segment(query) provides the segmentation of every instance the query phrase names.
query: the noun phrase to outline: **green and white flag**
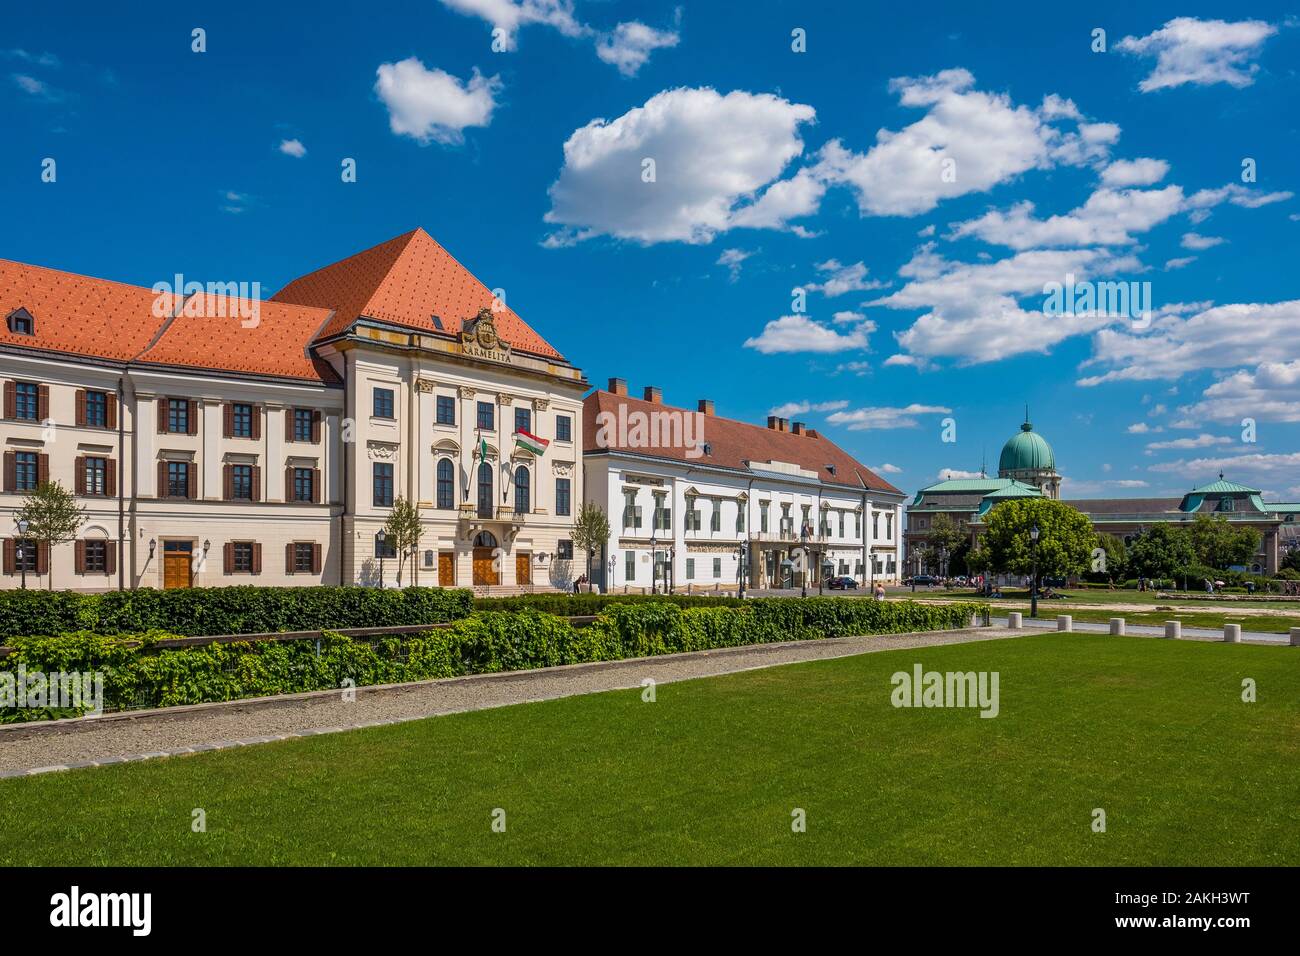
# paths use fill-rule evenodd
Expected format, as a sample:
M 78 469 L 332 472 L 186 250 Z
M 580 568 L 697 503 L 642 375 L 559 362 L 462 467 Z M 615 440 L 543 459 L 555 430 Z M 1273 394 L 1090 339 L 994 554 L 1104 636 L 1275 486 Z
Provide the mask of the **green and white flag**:
M 480 435 L 480 460 L 485 461 L 487 457 L 488 449 L 486 438 Z

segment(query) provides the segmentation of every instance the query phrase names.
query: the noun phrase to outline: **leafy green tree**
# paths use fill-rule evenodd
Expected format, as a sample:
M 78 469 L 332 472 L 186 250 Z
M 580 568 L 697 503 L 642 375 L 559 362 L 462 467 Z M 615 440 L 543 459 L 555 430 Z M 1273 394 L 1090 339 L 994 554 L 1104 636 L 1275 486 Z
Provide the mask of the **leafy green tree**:
M 983 538 L 991 568 L 1000 572 L 1031 575 L 1034 565 L 1034 551 L 1030 531 L 1036 525 L 1040 532 L 1036 550 L 1038 576 L 1068 577 L 1081 574 L 1088 570 L 1096 537 L 1090 522 L 1084 514 L 1061 501 L 1047 498 L 1028 498 L 1008 501 L 996 505 L 989 514 Z
M 949 514 L 940 512 L 934 515 L 929 532 L 927 536 L 928 544 L 937 551 L 951 555 L 963 541 L 968 540 L 969 536 L 967 532 L 955 522 Z
M 1089 578 L 1095 581 L 1124 580 L 1127 569 L 1127 549 L 1122 539 L 1114 535 L 1099 532 L 1094 547 L 1102 550 L 1099 555 L 1095 550 L 1090 566 Z
M 15 517 L 16 522 L 26 521 L 27 525 L 26 539 L 44 543 L 50 551 L 55 544 L 75 539 L 77 533 L 85 521 L 85 509 L 78 505 L 73 495 L 56 482 L 42 482 L 26 495 Z M 46 585 L 52 590 L 53 579 L 52 566 Z
M 416 575 L 418 575 L 418 561 L 415 553 L 418 548 L 423 531 L 419 510 L 417 506 L 405 498 L 399 497 L 394 501 L 393 508 L 385 524 L 384 529 L 387 541 L 396 551 L 398 559 L 398 585 L 401 586 L 403 564 L 409 553 Z
M 576 515 L 572 535 L 574 545 L 587 553 L 586 574 L 589 593 L 592 589 L 591 562 L 594 551 L 608 540 L 610 533 L 609 521 L 603 509 L 597 504 L 588 502 L 583 504 Z
M 1258 551 L 1262 535 L 1257 529 L 1233 524 L 1223 515 L 1211 515 L 1198 512 L 1189 530 L 1192 545 L 1199 563 L 1208 567 L 1221 570 L 1233 565 L 1248 565 Z
M 1281 568 L 1300 572 L 1300 546 L 1287 551 L 1281 563 Z
M 1134 539 L 1128 549 L 1128 569 L 1130 574 L 1150 578 L 1171 577 L 1181 570 L 1195 564 L 1196 556 L 1188 529 L 1173 523 L 1155 523 Z

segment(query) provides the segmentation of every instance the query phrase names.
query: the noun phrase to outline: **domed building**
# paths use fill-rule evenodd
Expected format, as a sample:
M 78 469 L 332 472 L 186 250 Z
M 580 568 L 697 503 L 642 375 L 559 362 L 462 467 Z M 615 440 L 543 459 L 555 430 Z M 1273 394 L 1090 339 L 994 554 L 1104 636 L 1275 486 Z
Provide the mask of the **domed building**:
M 1046 498 L 1058 499 L 1060 495 L 1061 476 L 1057 473 L 1052 448 L 1042 436 L 1034 431 L 1026 409 L 1026 418 L 1019 431 L 1006 442 L 1002 449 L 999 460 L 998 478 L 1010 479 L 1038 488 Z

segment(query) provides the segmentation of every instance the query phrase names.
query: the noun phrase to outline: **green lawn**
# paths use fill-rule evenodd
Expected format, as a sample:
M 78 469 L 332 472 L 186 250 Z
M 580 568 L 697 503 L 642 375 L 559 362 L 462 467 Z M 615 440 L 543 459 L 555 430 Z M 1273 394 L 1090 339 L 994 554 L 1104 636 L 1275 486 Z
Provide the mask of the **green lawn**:
M 1007 640 L 863 655 L 660 686 L 656 703 L 642 703 L 640 691 L 612 692 L 216 753 L 0 781 L 0 864 L 1161 864 L 1300 864 L 1300 656 L 1289 648 L 1047 634 Z M 890 675 L 918 663 L 930 670 L 999 671 L 1001 714 L 984 720 L 973 710 L 892 708 Z M 1259 703 L 1239 700 L 1244 677 L 1257 681 Z M 208 832 L 191 833 L 192 809 L 206 809 Z M 807 833 L 791 833 L 791 810 L 807 812 Z M 1090 830 L 1094 807 L 1107 813 L 1107 833 Z M 506 809 L 507 832 L 491 832 L 491 813 Z

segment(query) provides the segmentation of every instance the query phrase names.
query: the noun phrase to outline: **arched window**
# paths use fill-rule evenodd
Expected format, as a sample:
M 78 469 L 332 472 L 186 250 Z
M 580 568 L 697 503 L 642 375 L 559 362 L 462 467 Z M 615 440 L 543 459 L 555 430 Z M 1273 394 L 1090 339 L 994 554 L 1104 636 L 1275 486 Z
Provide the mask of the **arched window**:
M 516 469 L 514 479 L 515 498 L 514 503 L 514 509 L 516 513 L 528 513 L 530 509 L 530 477 L 526 466 L 519 465 Z
M 475 536 L 473 544 L 474 548 L 496 548 L 498 544 L 497 540 L 491 532 L 485 531 L 481 531 Z
M 477 512 L 479 518 L 491 518 L 494 513 L 493 488 L 493 468 L 489 462 L 483 461 L 480 465 L 478 471 L 478 481 Z
M 437 507 L 441 509 L 450 509 L 454 507 L 454 474 L 452 461 L 448 458 L 443 458 L 438 461 L 437 468 Z

